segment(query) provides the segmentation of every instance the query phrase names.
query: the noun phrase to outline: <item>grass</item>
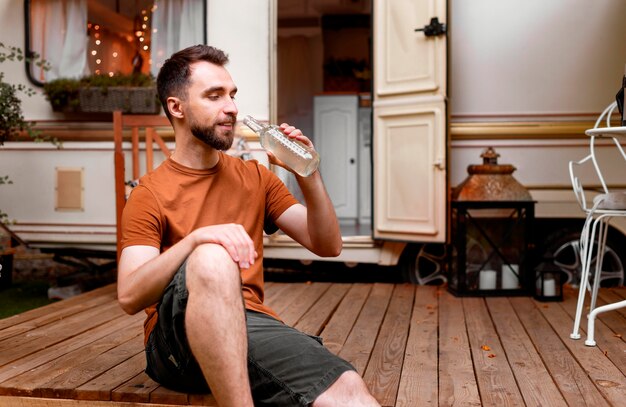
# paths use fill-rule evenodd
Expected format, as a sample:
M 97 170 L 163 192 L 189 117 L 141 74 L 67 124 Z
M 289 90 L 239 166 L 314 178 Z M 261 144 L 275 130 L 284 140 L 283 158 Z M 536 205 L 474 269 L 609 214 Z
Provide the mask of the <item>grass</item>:
M 48 299 L 47 292 L 49 286 L 49 282 L 39 281 L 25 282 L 13 283 L 11 286 L 0 291 L 0 319 L 8 317 L 22 312 L 49 304 L 55 301 Z

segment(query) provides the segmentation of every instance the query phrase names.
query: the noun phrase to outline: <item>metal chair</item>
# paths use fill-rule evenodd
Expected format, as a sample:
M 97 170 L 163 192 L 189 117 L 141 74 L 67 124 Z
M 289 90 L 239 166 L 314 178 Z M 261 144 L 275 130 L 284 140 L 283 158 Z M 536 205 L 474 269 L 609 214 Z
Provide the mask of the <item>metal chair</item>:
M 610 221 L 616 217 L 626 217 L 626 191 L 613 191 L 608 187 L 601 169 L 596 151 L 596 143 L 599 138 L 612 141 L 626 163 L 626 153 L 619 140 L 620 135 L 626 137 L 626 127 L 611 127 L 611 116 L 617 105 L 615 101 L 605 109 L 596 121 L 594 128 L 585 132 L 590 138 L 590 151 L 588 155 L 579 161 L 570 161 L 569 166 L 570 176 L 574 192 L 579 205 L 586 215 L 586 219 L 580 236 L 579 249 L 582 268 L 581 279 L 573 331 L 570 336 L 573 340 L 581 337 L 579 330 L 587 290 L 591 293 L 590 311 L 588 318 L 587 338 L 585 342 L 586 346 L 595 346 L 594 333 L 594 323 L 598 314 L 626 306 L 626 300 L 602 306 L 596 307 L 597 295 L 601 280 L 603 258 L 606 248 L 606 242 Z M 576 174 L 577 167 L 590 162 L 601 184 L 601 190 L 591 198 L 587 194 L 581 180 Z M 595 264 L 595 270 L 592 278 L 590 278 L 590 270 Z M 602 121 L 606 116 L 606 127 L 601 127 Z

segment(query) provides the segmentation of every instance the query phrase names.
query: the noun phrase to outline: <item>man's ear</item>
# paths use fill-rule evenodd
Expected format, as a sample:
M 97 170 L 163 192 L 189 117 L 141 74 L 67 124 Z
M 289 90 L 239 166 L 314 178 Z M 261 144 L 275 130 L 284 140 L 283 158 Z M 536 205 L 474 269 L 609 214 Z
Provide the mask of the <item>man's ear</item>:
M 184 117 L 184 114 L 182 104 L 180 99 L 175 97 L 168 97 L 167 100 L 167 107 L 170 114 L 173 117 L 180 119 Z

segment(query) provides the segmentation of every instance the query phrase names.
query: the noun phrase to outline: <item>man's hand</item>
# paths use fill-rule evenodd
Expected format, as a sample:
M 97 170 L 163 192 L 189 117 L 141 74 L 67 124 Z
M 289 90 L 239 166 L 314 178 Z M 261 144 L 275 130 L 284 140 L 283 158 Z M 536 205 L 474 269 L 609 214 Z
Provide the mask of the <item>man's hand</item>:
M 193 231 L 192 234 L 196 246 L 205 243 L 212 243 L 219 244 L 225 248 L 231 256 L 234 261 L 243 269 L 249 268 L 254 262 L 259 255 L 255 250 L 254 243 L 242 225 L 238 224 L 222 224 L 220 225 L 213 225 L 200 228 Z
M 282 123 L 279 127 L 282 132 L 290 139 L 298 141 L 307 147 L 314 150 L 314 147 L 311 141 L 308 137 L 304 136 L 301 130 L 297 128 L 286 123 Z M 292 169 L 285 164 L 279 159 L 270 151 L 266 151 L 268 156 L 268 159 L 271 164 L 279 166 L 297 175 Z

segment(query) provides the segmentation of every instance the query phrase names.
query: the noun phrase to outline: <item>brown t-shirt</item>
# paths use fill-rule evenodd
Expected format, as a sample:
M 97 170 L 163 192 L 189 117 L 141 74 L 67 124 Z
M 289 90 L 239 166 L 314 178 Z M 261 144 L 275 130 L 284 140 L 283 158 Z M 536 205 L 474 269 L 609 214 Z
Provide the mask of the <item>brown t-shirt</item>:
M 264 299 L 262 258 L 263 254 L 263 232 L 272 233 L 276 231 L 275 221 L 284 211 L 297 202 L 280 179 L 257 161 L 244 161 L 220 152 L 220 158 L 216 167 L 206 170 L 199 170 L 188 168 L 168 159 L 153 171 L 143 176 L 126 203 L 122 219 L 122 248 L 135 245 L 146 245 L 159 248 L 161 252 L 165 251 L 192 231 L 203 226 L 231 223 L 241 224 L 253 240 L 259 257 L 250 268 L 241 270 L 243 293 L 246 308 L 278 317 L 271 309 L 263 304 Z M 146 309 L 147 317 L 144 327 L 146 341 L 157 320 L 156 304 Z

